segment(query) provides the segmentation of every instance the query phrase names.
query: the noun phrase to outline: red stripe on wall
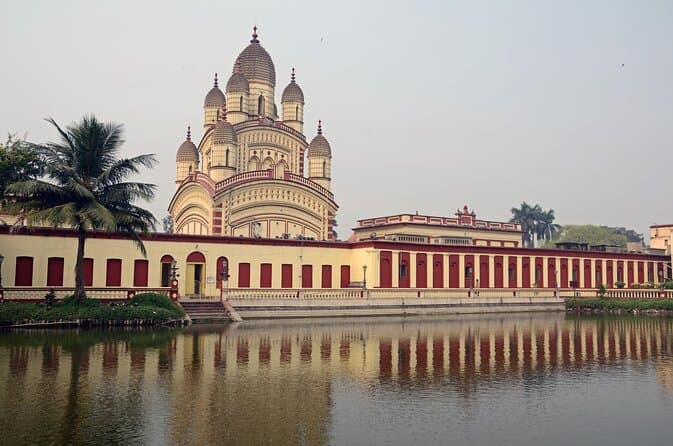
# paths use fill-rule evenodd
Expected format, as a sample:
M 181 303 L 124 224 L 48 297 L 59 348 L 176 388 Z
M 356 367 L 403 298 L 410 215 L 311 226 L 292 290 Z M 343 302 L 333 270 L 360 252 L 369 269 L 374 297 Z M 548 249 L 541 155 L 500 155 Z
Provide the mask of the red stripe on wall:
M 282 264 L 281 269 L 281 287 L 284 288 L 292 288 L 292 264 Z
M 347 288 L 349 285 L 351 280 L 350 277 L 350 266 L 348 265 L 341 265 L 340 270 L 340 284 L 341 288 Z
M 15 286 L 32 286 L 33 266 L 33 257 L 20 256 L 16 258 L 15 281 Z
M 148 287 L 148 261 L 143 259 L 136 259 L 134 262 L 134 274 L 133 283 L 134 287 Z
M 444 288 L 443 277 L 443 270 L 444 272 L 443 264 L 443 260 L 444 256 L 440 254 L 433 254 L 433 288 Z
M 302 265 L 302 288 L 312 288 L 313 286 L 313 282 L 312 277 L 313 269 L 312 265 Z
M 106 270 L 106 286 L 121 286 L 122 263 L 122 259 L 107 259 Z
M 260 266 L 260 288 L 271 288 L 272 284 L 272 264 L 268 263 L 262 263 Z
M 46 286 L 63 286 L 64 259 L 61 257 L 48 257 L 47 280 Z
M 424 253 L 418 253 L 416 256 L 416 288 L 427 288 L 427 255 Z
M 330 265 L 322 265 L 321 278 L 321 287 L 324 288 L 332 288 L 332 266 Z
M 250 288 L 250 263 L 238 263 L 238 288 Z

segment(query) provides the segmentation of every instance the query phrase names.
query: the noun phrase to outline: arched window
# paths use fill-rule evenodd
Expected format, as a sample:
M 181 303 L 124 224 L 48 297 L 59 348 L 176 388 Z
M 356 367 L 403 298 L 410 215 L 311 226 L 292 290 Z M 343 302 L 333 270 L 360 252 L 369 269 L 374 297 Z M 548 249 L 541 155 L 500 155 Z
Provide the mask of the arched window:
M 172 273 L 172 264 L 174 260 L 172 256 L 168 255 L 163 255 L 160 261 L 161 265 L 161 286 L 166 287 L 170 286 L 170 281 Z
M 326 172 L 326 161 L 323 161 L 322 166 L 322 177 L 327 177 Z
M 217 269 L 217 274 L 216 285 L 218 289 L 223 289 L 223 281 L 227 282 L 229 278 L 229 263 L 227 257 L 222 256 L 217 259 L 216 267 Z
M 243 96 L 240 96 L 239 101 L 239 111 L 243 111 Z
M 295 120 L 299 120 L 299 116 L 298 112 L 299 108 L 297 105 L 295 108 Z
M 226 149 L 225 156 L 225 166 L 229 167 L 229 149 Z
M 258 99 L 258 115 L 262 116 L 264 115 L 265 105 L 265 100 L 263 96 L 264 95 L 260 95 Z

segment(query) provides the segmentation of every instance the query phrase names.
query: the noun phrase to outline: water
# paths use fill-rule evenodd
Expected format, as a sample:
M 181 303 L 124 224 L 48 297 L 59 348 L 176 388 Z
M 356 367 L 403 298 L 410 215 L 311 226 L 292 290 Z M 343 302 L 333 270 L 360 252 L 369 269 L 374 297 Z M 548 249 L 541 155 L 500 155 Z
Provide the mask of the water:
M 480 317 L 355 319 L 245 322 L 235 326 L 197 326 L 182 330 L 108 331 L 43 331 L 0 333 L 0 443 L 4 445 L 35 444 L 102 444 L 379 445 L 442 444 L 463 445 L 670 445 L 673 434 L 673 319 L 650 317 L 572 317 L 561 314 L 529 314 Z

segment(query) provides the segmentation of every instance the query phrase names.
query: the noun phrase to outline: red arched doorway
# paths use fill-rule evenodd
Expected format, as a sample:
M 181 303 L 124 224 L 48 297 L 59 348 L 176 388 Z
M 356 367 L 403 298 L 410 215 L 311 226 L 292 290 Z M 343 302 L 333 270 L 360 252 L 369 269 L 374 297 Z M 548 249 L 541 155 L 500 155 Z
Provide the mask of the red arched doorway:
M 160 272 L 161 282 L 161 287 L 170 287 L 170 282 L 174 258 L 170 255 L 163 255 L 160 261 L 161 268 Z
M 204 255 L 198 251 L 194 251 L 188 255 L 186 260 L 187 264 L 186 273 L 186 295 L 195 295 L 199 296 L 204 294 L 204 286 L 205 268 L 206 260 Z

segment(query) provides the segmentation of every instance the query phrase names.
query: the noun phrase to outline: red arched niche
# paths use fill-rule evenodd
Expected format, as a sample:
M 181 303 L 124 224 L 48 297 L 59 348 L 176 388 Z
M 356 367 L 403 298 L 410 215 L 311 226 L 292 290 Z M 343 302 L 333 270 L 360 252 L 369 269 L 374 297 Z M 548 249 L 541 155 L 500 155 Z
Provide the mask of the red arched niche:
M 188 256 L 186 261 L 192 263 L 205 263 L 206 261 L 205 256 L 201 253 L 197 251 L 191 252 Z

